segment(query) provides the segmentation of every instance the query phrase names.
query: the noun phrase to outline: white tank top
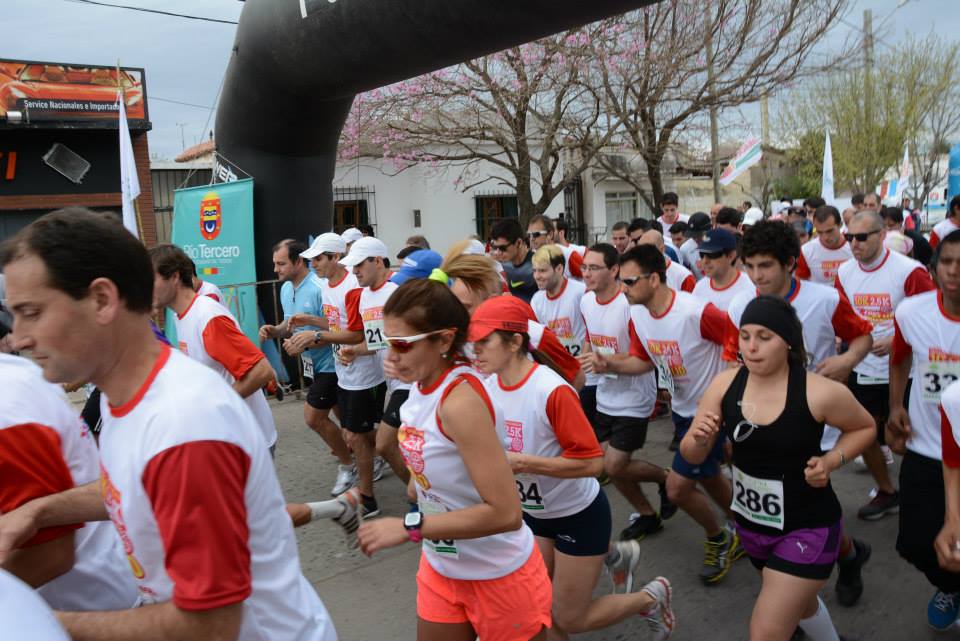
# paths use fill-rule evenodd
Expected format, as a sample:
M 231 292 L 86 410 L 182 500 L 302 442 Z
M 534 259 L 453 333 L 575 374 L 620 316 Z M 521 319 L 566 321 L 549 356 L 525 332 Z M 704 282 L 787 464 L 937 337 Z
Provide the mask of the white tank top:
M 427 520 L 434 514 L 468 508 L 483 502 L 467 471 L 457 445 L 444 434 L 438 414 L 442 401 L 457 383 L 466 384 L 465 378 L 472 378 L 487 404 L 494 421 L 498 439 L 502 443 L 506 436 L 503 415 L 489 397 L 470 366 L 463 364 L 454 366 L 428 388 L 413 384 L 408 400 L 400 408 L 401 425 L 398 436 L 401 451 L 415 481 L 419 505 Z M 533 534 L 524 523 L 520 529 L 479 538 L 455 540 L 424 540 L 422 546 L 423 554 L 432 567 L 442 575 L 454 579 L 485 580 L 506 576 L 524 564 L 532 552 Z
M 498 376 L 491 376 L 484 383 L 495 405 L 503 411 L 507 436 L 504 443 L 508 451 L 518 452 L 543 457 L 559 457 L 565 455 L 565 450 L 559 440 L 557 431 L 567 426 L 552 424 L 547 408 L 551 395 L 559 388 L 573 388 L 549 367 L 534 365 L 527 377 L 515 386 L 505 387 Z M 599 483 L 593 477 L 561 478 L 530 474 L 520 474 L 516 476 L 523 510 L 535 518 L 559 518 L 579 513 L 590 505 L 599 492 Z M 570 428 L 587 430 L 585 435 L 569 435 L 571 440 L 578 443 L 593 440 L 595 457 L 603 455 L 589 422 L 581 423 L 570 422 Z M 561 422 L 566 418 L 562 415 L 558 417 Z M 589 456 L 590 452 L 583 451 L 584 456 Z

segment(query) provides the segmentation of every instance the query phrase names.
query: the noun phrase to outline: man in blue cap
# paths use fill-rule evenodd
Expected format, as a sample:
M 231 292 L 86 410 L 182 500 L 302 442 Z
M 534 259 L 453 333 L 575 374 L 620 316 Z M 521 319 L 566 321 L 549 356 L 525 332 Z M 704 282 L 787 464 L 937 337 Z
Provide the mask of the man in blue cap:
M 700 264 L 705 277 L 698 281 L 693 291 L 694 295 L 713 304 L 723 311 L 727 310 L 732 299 L 742 291 L 754 291 L 754 285 L 750 280 L 739 268 L 737 235 L 726 229 L 716 228 L 705 233 L 699 247 Z
M 439 268 L 443 260 L 440 254 L 429 249 L 420 249 L 406 255 L 403 259 L 399 270 L 393 274 L 390 280 L 400 286 L 407 281 L 412 279 L 429 277 L 433 269 Z

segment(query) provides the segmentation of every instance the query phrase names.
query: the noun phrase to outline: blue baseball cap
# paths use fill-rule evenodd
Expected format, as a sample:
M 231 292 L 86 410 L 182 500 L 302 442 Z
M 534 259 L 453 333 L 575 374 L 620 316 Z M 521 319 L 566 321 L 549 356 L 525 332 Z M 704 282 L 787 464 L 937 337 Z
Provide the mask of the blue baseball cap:
M 698 248 L 699 252 L 703 253 L 726 252 L 735 250 L 737 246 L 737 241 L 736 237 L 731 231 L 721 228 L 716 228 L 708 231 L 703 237 L 703 239 Z
M 409 254 L 403 259 L 401 267 L 391 278 L 392 282 L 400 285 L 411 279 L 421 278 L 425 278 L 429 277 L 433 270 L 440 267 L 443 260 L 440 254 L 434 251 L 427 249 L 422 249 Z

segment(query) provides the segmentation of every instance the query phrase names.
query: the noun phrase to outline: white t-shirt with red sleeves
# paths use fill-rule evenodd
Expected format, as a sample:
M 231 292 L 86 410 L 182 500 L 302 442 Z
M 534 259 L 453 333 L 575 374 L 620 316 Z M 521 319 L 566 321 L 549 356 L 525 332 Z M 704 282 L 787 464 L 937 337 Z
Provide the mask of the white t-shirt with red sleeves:
M 227 309 L 206 296 L 197 295 L 182 315 L 174 315 L 179 349 L 185 354 L 211 368 L 231 385 L 244 376 L 265 356 L 242 332 L 237 321 Z M 254 415 L 269 447 L 276 443 L 277 433 L 271 410 L 262 390 L 258 390 L 243 399 Z
M 341 387 L 348 390 L 360 390 L 375 387 L 386 380 L 383 370 L 382 353 L 388 346 L 384 337 L 383 309 L 388 298 L 398 286 L 388 279 L 377 288 L 364 287 L 355 289 L 347 293 L 346 299 L 347 313 L 347 330 L 362 332 L 367 349 L 372 353 L 356 357 L 349 367 L 353 369 L 348 383 L 339 382 Z
M 689 269 L 682 265 L 665 257 L 667 266 L 666 273 L 667 286 L 676 291 L 692 292 L 697 284 L 697 279 Z
M 944 391 L 960 378 L 960 318 L 950 316 L 943 307 L 940 291 L 930 291 L 905 299 L 895 311 L 895 331 L 891 359 L 891 364 L 898 364 L 906 358 L 912 358 L 912 382 L 909 399 L 909 412 L 912 434 L 906 442 L 907 449 L 931 459 L 941 460 L 942 454 L 940 403 Z
M 358 288 L 358 283 L 355 275 L 347 270 L 338 282 L 332 282 L 327 279 L 320 279 L 323 310 L 330 331 L 347 331 L 348 317 L 346 298 L 348 293 Z M 340 360 L 339 355 L 342 346 L 338 344 L 331 344 L 334 355 L 334 363 L 339 386 L 345 389 L 359 389 L 353 386 L 351 365 L 345 364 Z
M 672 291 L 673 300 L 665 313 L 655 317 L 643 304 L 630 307 L 630 354 L 647 361 L 652 361 L 657 369 L 660 386 L 671 394 L 673 411 L 684 417 L 694 417 L 699 400 L 712 380 L 724 367 L 721 357 L 725 329 L 728 322 L 726 313 L 716 307 L 685 292 Z
M 35 498 L 61 492 L 99 479 L 99 465 L 97 449 L 92 435 L 69 402 L 61 388 L 44 380 L 40 368 L 25 358 L 0 353 L 0 461 L 0 513 L 7 513 Z M 27 548 L 73 533 L 75 561 L 71 569 L 37 589 L 51 608 L 68 611 L 118 610 L 133 607 L 138 599 L 137 589 L 128 571 L 119 537 L 110 522 L 100 521 L 42 529 L 21 547 Z
M 208 281 L 201 281 L 201 284 L 197 291 L 198 294 L 202 296 L 206 296 L 211 298 L 218 303 L 225 304 L 223 294 L 218 286 Z
M 849 243 L 845 242 L 837 249 L 830 249 L 824 246 L 820 238 L 815 238 L 803 245 L 798 263 L 796 274 L 798 278 L 810 280 L 821 284 L 832 285 L 839 267 L 854 257 Z
M 931 248 L 935 249 L 940 242 L 942 240 L 951 233 L 959 229 L 960 228 L 952 219 L 948 218 L 934 226 L 929 241 Z
M 960 468 L 960 382 L 953 382 L 942 393 L 940 402 L 941 424 L 942 458 L 944 464 L 952 469 Z
M 473 507 L 483 502 L 465 466 L 457 444 L 447 436 L 439 417 L 442 404 L 451 391 L 459 385 L 469 385 L 484 401 L 493 423 L 499 441 L 503 443 L 507 437 L 502 411 L 491 399 L 483 384 L 469 365 L 457 364 L 450 368 L 428 387 L 413 385 L 407 400 L 400 408 L 401 426 L 398 430 L 399 448 L 415 483 L 419 508 L 427 521 L 431 515 Z M 484 537 L 458 540 L 422 540 L 422 554 L 432 568 L 445 577 L 456 579 L 485 580 L 506 576 L 522 566 L 529 559 L 534 543 L 532 532 L 525 523 L 518 529 Z
M 755 293 L 755 287 L 751 280 L 744 272 L 737 270 L 734 280 L 726 286 L 721 288 L 716 287 L 711 278 L 704 278 L 698 281 L 692 293 L 696 297 L 713 304 L 722 311 L 727 311 L 732 300 L 738 295 L 744 292 Z
M 678 214 L 676 219 L 672 223 L 668 223 L 662 215 L 657 218 L 663 228 L 664 241 L 668 244 L 673 245 L 672 238 L 670 232 L 673 225 L 678 222 L 682 222 L 687 223 L 689 219 L 689 216 L 684 214 Z
M 71 641 L 69 637 L 48 605 L 40 598 L 35 590 L 4 569 L 0 568 L 0 620 L 4 623 L 0 628 L 0 641 Z
M 499 375 L 486 379 L 486 389 L 494 403 L 503 413 L 506 435 L 505 446 L 509 452 L 518 452 L 540 457 L 582 459 L 603 457 L 603 453 L 592 427 L 584 414 L 576 391 L 560 376 L 548 367 L 533 364 L 526 377 L 514 386 L 505 386 Z M 532 517 L 548 519 L 568 516 L 579 513 L 591 504 L 600 490 L 599 484 L 594 477 L 562 478 L 533 474 L 518 474 L 516 478 L 522 509 Z
M 113 407 L 105 393 L 101 398 L 101 484 L 105 505 L 124 546 L 144 604 L 172 602 L 180 609 L 199 611 L 242 603 L 242 617 L 238 639 L 254 641 L 335 641 L 336 633 L 326 609 L 301 572 L 297 544 L 275 469 L 257 422 L 248 407 L 217 373 L 163 344 L 154 367 L 136 394 L 121 406 Z
M 582 272 L 583 252 L 578 251 L 576 247 L 570 245 L 566 246 L 558 245 L 565 258 L 565 268 L 564 273 L 565 277 L 582 280 L 583 276 Z
M 836 277 L 836 286 L 847 298 L 858 315 L 873 326 L 872 334 L 874 341 L 894 336 L 894 311 L 905 298 L 935 289 L 935 285 L 925 267 L 918 262 L 903 255 L 886 249 L 877 264 L 867 267 L 853 259 L 841 266 Z M 888 382 L 889 370 L 889 357 L 868 353 L 865 359 L 854 368 L 860 384 L 880 384 Z
M 585 292 L 585 285 L 580 281 L 565 279 L 560 293 L 552 298 L 546 290 L 539 290 L 531 300 L 531 305 L 539 323 L 549 328 L 570 355 L 575 358 L 581 354 L 586 336 L 586 326 L 580 308 L 580 302 Z M 592 373 L 585 375 L 585 386 L 596 386 L 600 378 Z
M 595 291 L 585 293 L 581 300 L 581 312 L 586 323 L 587 337 L 592 351 L 605 356 L 630 353 L 630 325 L 631 307 L 623 292 L 618 292 L 608 301 L 599 301 Z M 601 374 L 597 387 L 597 410 L 605 415 L 619 417 L 647 418 L 652 415 L 657 393 L 656 375 L 652 372 L 637 376 L 626 376 L 614 374 Z

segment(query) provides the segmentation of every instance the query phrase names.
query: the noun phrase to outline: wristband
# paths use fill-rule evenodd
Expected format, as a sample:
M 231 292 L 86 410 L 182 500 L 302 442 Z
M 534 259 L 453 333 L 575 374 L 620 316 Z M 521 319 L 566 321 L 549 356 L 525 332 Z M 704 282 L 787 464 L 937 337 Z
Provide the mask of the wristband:
M 842 450 L 838 449 L 836 451 L 838 452 L 840 459 L 840 465 L 841 467 L 845 465 L 847 461 L 846 460 L 845 456 Z
M 314 339 L 315 343 L 319 343 L 322 342 L 322 332 L 317 330 L 314 334 Z

